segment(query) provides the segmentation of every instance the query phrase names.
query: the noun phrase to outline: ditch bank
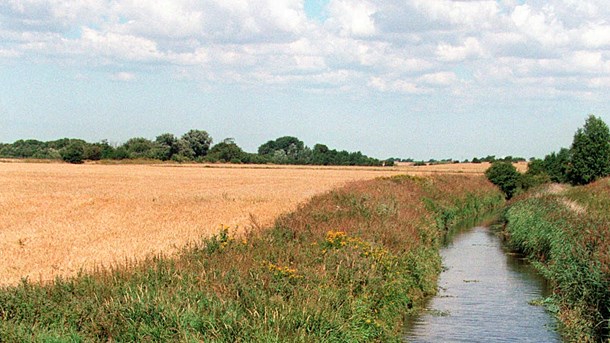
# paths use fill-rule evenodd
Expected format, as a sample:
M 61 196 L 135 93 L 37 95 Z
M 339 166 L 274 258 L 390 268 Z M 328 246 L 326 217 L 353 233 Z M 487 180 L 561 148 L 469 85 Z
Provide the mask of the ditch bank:
M 549 281 L 552 288 L 552 295 L 544 301 L 562 323 L 561 331 L 566 341 L 593 342 L 610 342 L 610 211 L 610 179 L 603 179 L 587 186 L 571 187 L 545 186 L 518 197 L 509 204 L 503 216 L 506 240 L 512 248 L 525 254 L 541 274 Z
M 437 292 L 436 282 L 441 269 L 439 251 L 443 238 L 450 229 L 465 218 L 474 218 L 503 205 L 503 198 L 497 189 L 481 176 L 446 175 L 421 178 L 402 176 L 355 183 L 313 198 L 293 212 L 279 218 L 272 228 L 252 230 L 243 236 L 234 236 L 229 228 L 224 228 L 216 235 L 185 247 L 175 256 L 153 256 L 138 262 L 55 281 L 45 285 L 23 282 L 20 286 L 0 288 L 0 341 L 216 341 L 220 342 L 275 341 L 400 341 L 406 314 L 420 309 L 426 299 Z

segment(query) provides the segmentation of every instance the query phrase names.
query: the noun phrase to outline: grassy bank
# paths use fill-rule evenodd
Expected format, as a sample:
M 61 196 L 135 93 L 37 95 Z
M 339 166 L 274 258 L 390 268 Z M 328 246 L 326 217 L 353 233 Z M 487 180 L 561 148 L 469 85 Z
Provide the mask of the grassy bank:
M 515 248 L 525 253 L 534 261 L 536 266 L 552 284 L 554 293 L 551 304 L 564 326 L 563 332 L 569 341 L 610 341 L 610 249 L 610 179 L 605 179 L 586 186 L 569 188 L 556 185 L 540 189 L 520 197 L 510 205 L 505 214 L 506 230 L 510 244 Z
M 440 270 L 439 245 L 444 232 L 462 219 L 486 212 L 502 203 L 500 193 L 482 177 L 454 176 L 439 176 L 427 178 L 396 177 L 356 183 L 314 198 L 294 212 L 278 219 L 274 227 L 254 230 L 244 236 L 234 237 L 228 228 L 222 228 L 218 235 L 186 247 L 175 257 L 158 256 L 125 266 L 41 285 L 24 282 L 20 286 L 0 289 L 0 341 L 218 341 L 222 342 L 275 341 L 324 341 L 345 342 L 368 341 L 399 341 L 404 315 L 418 307 L 423 299 L 436 292 L 436 278 Z

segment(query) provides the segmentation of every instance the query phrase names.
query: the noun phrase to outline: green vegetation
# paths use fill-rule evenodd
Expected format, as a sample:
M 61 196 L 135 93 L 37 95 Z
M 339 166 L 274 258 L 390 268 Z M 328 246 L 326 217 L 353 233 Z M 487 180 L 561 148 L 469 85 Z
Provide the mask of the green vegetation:
M 83 163 L 84 155 L 85 157 L 85 152 L 83 144 L 76 142 L 71 142 L 65 149 L 61 150 L 60 154 L 63 160 L 70 163 L 77 164 Z
M 610 131 L 607 125 L 599 118 L 592 115 L 587 118 L 583 127 L 577 129 L 570 149 L 562 148 L 557 153 L 553 152 L 541 160 L 533 159 L 529 165 L 535 164 L 536 174 L 549 181 L 561 183 L 570 183 L 573 185 L 584 185 L 603 177 L 610 176 Z
M 519 173 L 512 163 L 508 162 L 504 162 L 496 161 L 498 162 L 493 162 L 491 166 L 486 170 L 485 174 L 488 179 L 494 184 L 498 186 L 505 194 L 507 199 L 511 199 L 517 190 L 520 177 Z
M 44 142 L 36 140 L 19 140 L 11 144 L 0 144 L 0 158 L 60 159 L 74 163 L 80 163 L 86 160 L 112 160 L 139 159 L 184 162 L 194 161 L 199 162 L 250 163 L 264 164 L 268 163 L 281 164 L 316 165 L 389 166 L 394 165 L 394 159 L 383 161 L 366 156 L 359 152 L 338 151 L 321 144 L 316 144 L 312 150 L 296 137 L 285 136 L 261 145 L 256 154 L 244 152 L 235 142 L 233 138 L 228 138 L 217 144 L 212 146 L 212 137 L 204 130 L 191 130 L 179 138 L 170 133 L 161 134 L 153 141 L 143 137 L 131 138 L 121 145 L 112 146 L 105 140 L 98 143 L 89 143 L 79 139 L 70 139 L 66 138 L 55 141 Z
M 610 131 L 607 125 L 601 119 L 591 115 L 587 119 L 583 128 L 579 128 L 575 134 L 571 149 L 571 167 L 568 171 L 568 175 L 571 183 L 581 185 L 590 183 L 601 177 L 610 176 Z
M 500 187 L 508 199 L 531 188 L 550 182 L 565 183 L 569 182 L 574 185 L 581 185 L 589 183 L 603 177 L 610 176 L 610 131 L 607 125 L 600 119 L 591 115 L 587 119 L 583 128 L 579 128 L 575 134 L 571 149 L 562 148 L 558 153 L 551 153 L 542 160 L 533 158 L 529 163 L 528 170 L 525 174 L 519 174 L 510 162 L 514 159 L 510 156 L 501 161 L 495 161 L 490 168 L 486 171 L 486 175 L 490 181 Z
M 400 342 L 404 315 L 409 311 L 415 311 L 425 298 L 436 292 L 436 279 L 441 267 L 438 250 L 446 230 L 466 218 L 473 218 L 503 204 L 502 195 L 482 177 L 442 176 L 423 178 L 401 176 L 351 184 L 343 188 L 315 197 L 294 212 L 278 219 L 274 227 L 254 230 L 242 236 L 233 236 L 225 226 L 217 235 L 186 247 L 175 257 L 156 256 L 140 262 L 67 279 L 59 279 L 49 285 L 37 285 L 24 280 L 21 285 L 0 290 L 0 342 L 39 341 L 109 341 L 304 342 Z
M 472 159 L 472 163 L 478 163 L 487 162 L 492 163 L 497 161 L 511 163 L 523 162 L 527 161 L 523 157 L 519 157 L 507 156 L 502 158 L 498 158 L 497 159 L 495 155 L 487 155 L 489 156 L 479 158 L 475 157 Z
M 554 185 L 543 187 L 515 199 L 505 212 L 505 229 L 510 246 L 528 255 L 534 264 L 551 283 L 553 288 L 553 296 L 550 302 L 558 311 L 557 315 L 565 327 L 563 331 L 568 341 L 605 341 L 610 339 L 610 211 L 610 179 L 603 179 L 586 186 L 580 186 L 571 188 Z

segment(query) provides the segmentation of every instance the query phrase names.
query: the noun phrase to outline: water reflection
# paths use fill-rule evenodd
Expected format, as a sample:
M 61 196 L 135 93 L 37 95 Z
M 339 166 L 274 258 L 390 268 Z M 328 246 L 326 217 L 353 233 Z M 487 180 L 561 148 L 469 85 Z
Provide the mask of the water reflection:
M 442 249 L 443 265 L 448 269 L 441 273 L 439 284 L 440 288 L 439 293 L 428 305 L 429 310 L 424 314 L 408 322 L 405 339 L 410 342 L 560 342 L 560 337 L 554 329 L 554 320 L 542 307 L 529 305 L 529 301 L 544 296 L 544 280 L 527 264 L 523 260 L 505 253 L 499 239 L 486 228 L 476 227 L 453 238 L 452 242 Z

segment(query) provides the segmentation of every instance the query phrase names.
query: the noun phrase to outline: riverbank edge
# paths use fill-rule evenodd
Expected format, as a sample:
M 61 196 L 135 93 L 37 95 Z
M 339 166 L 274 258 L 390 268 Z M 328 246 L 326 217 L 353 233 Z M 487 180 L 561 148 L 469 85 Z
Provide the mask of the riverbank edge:
M 592 185 L 569 188 L 555 185 L 540 188 L 518 197 L 509 203 L 502 216 L 504 237 L 510 247 L 519 252 L 525 254 L 539 272 L 550 282 L 553 292 L 551 297 L 542 301 L 557 318 L 561 324 L 560 332 L 566 341 L 593 342 L 610 342 L 610 270 L 608 264 L 608 241 L 610 237 L 610 218 L 606 213 L 610 205 L 609 178 Z M 587 205 L 594 203 L 599 210 Z M 599 186 L 603 183 L 607 184 L 604 189 Z
M 502 205 L 503 199 L 497 189 L 482 177 L 452 175 L 425 177 L 400 176 L 355 183 L 313 198 L 293 212 L 279 218 L 272 228 L 253 228 L 243 236 L 232 235 L 231 228 L 222 227 L 217 235 L 187 246 L 176 256 L 152 256 L 144 260 L 40 285 L 23 280 L 22 285 L 0 289 L 0 341 L 216 341 L 220 342 L 261 341 L 400 341 L 405 315 L 420 308 L 426 298 L 436 293 L 436 281 L 441 269 L 439 251 L 443 235 L 463 219 L 482 215 Z

